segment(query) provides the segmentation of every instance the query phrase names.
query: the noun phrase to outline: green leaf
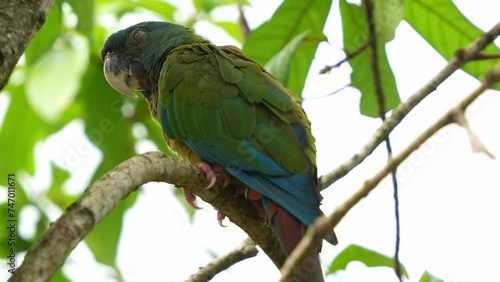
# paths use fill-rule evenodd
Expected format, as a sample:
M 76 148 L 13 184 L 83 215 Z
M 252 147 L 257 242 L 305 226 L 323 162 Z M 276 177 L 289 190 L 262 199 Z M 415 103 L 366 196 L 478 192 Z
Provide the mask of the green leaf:
M 379 1 L 374 1 L 374 15 L 375 25 L 377 32 L 377 43 L 382 44 L 386 43 L 390 41 L 394 38 L 396 28 L 404 17 L 404 8 L 402 0 L 383 0 Z
M 177 8 L 170 4 L 160 0 L 147 0 L 133 1 L 111 0 L 109 1 L 100 1 L 98 8 L 99 14 L 105 14 L 110 13 L 115 15 L 119 18 L 127 13 L 134 12 L 141 9 L 152 12 L 167 21 L 172 21 Z
M 30 43 L 25 53 L 26 57 L 26 61 L 28 65 L 32 64 L 49 50 L 51 49 L 55 41 L 61 33 L 62 29 L 62 13 L 61 4 L 56 1 L 51 8 L 48 13 L 46 17 L 46 21 L 40 30 L 35 35 L 33 39 Z
M 465 17 L 457 8 L 451 0 L 435 0 L 431 1 L 417 0 L 405 1 L 405 20 L 443 57 L 447 60 L 451 59 L 457 50 L 467 47 L 471 42 L 479 36 L 484 33 L 470 22 Z M 482 79 L 488 70 L 495 66 L 497 60 L 480 60 L 467 63 L 462 69 L 472 76 L 478 79 Z M 483 50 L 482 54 L 500 54 L 500 49 L 494 44 L 490 44 Z M 492 88 L 500 90 L 500 85 L 497 84 Z
M 35 144 L 49 133 L 49 127 L 31 107 L 21 86 L 8 85 L 8 90 L 11 100 L 6 113 L 0 133 L 0 148 L 2 148 L 2 159 L 6 161 L 0 161 L 0 172 L 16 173 L 22 170 L 26 171 L 30 174 L 34 174 L 34 148 Z
M 74 13 L 78 16 L 77 30 L 84 34 L 87 38 L 91 38 L 94 22 L 94 0 L 65 0 L 72 6 Z
M 70 196 L 65 193 L 63 187 L 64 183 L 68 180 L 70 176 L 69 172 L 51 163 L 52 177 L 52 183 L 50 188 L 48 191 L 47 196 L 50 200 L 61 208 L 65 209 L 71 204 L 79 198 L 76 196 Z
M 331 4 L 331 0 L 309 0 L 305 1 L 284 1 L 274 14 L 272 18 L 250 33 L 248 39 L 242 48 L 248 57 L 262 65 L 266 65 L 268 61 L 278 53 L 297 36 L 305 31 L 318 32 L 322 32 Z M 292 59 L 287 87 L 293 92 L 300 96 L 312 61 L 317 48 L 317 44 L 311 44 L 297 50 Z
M 377 44 L 377 51 L 376 56 L 378 68 L 375 70 L 371 62 L 373 57 L 373 50 L 367 44 L 369 37 L 369 31 L 364 8 L 356 5 L 347 3 L 346 0 L 340 0 L 340 8 L 342 16 L 344 47 L 347 54 L 359 52 L 361 48 L 365 48 L 360 53 L 349 60 L 352 70 L 351 78 L 352 84 L 355 87 L 361 92 L 360 110 L 362 114 L 372 117 L 380 117 L 379 107 L 376 93 L 377 89 L 376 78 L 380 79 L 380 85 L 384 98 L 384 108 L 386 112 L 397 106 L 400 102 L 394 76 L 389 64 L 385 50 L 384 44 Z
M 110 35 L 108 30 L 105 27 L 101 26 L 95 26 L 93 30 L 93 41 L 91 45 L 91 51 L 90 49 L 91 54 L 95 54 L 100 56 L 100 53 L 108 36 Z
M 170 20 L 172 20 L 175 12 L 177 10 L 176 7 L 164 1 L 156 0 L 140 0 L 138 4 L 139 7 L 152 11 L 160 15 L 165 19 Z
M 220 6 L 223 6 L 231 4 L 237 4 L 239 0 L 193 0 L 193 3 L 197 11 L 200 12 L 209 13 L 214 9 Z M 244 0 L 242 4 L 246 5 L 247 3 L 248 5 L 248 1 Z
M 1 187 L 0 189 L 0 193 L 5 196 L 5 202 L 0 203 L 0 213 L 4 222 L 5 226 L 0 234 L 0 251 L 2 256 L 10 254 L 11 245 L 13 241 L 9 241 L 12 231 L 6 228 L 10 225 L 7 219 L 17 219 L 18 224 L 20 220 L 19 215 L 23 207 L 29 203 L 25 191 L 19 181 L 19 175 L 17 174 L 11 178 L 15 179 L 15 185 L 11 185 L 15 188 Z M 31 242 L 24 240 L 19 234 L 19 228 L 16 228 L 15 233 L 16 238 L 15 245 L 17 253 L 27 250 L 31 246 Z M 8 185 L 8 174 L 15 174 L 15 172 L 10 170 L 5 170 L 1 170 L 2 176 L 2 185 Z M 8 202 L 7 198 L 15 201 Z M 11 213 L 16 217 L 10 218 Z
M 289 75 L 291 68 L 292 59 L 297 51 L 307 45 L 316 45 L 320 42 L 326 40 L 326 36 L 319 32 L 315 31 L 305 31 L 294 38 L 280 51 L 273 56 L 268 62 L 265 67 L 270 73 L 284 85 L 288 85 Z
M 89 47 L 88 42 L 83 36 L 75 35 L 70 38 L 71 46 L 68 44 L 62 44 L 45 53 L 28 71 L 25 86 L 26 91 L 30 104 L 34 110 L 47 121 L 52 122 L 56 121 L 60 114 L 70 105 L 78 91 L 81 79 L 88 62 Z
M 53 282 L 70 282 L 70 280 L 66 277 L 65 277 L 61 267 L 59 268 L 51 278 L 50 281 Z
M 434 276 L 428 272 L 426 272 L 428 271 L 424 272 L 419 280 L 419 282 L 443 282 L 445 281 L 441 279 Z
M 242 42 L 243 39 L 239 23 L 223 21 L 211 21 L 211 23 L 215 24 L 221 28 L 232 37 L 239 42 Z
M 348 246 L 337 255 L 328 268 L 327 275 L 334 273 L 340 270 L 345 270 L 348 264 L 353 261 L 358 261 L 364 264 L 369 267 L 378 267 L 380 266 L 393 267 L 394 263 L 393 259 L 387 256 L 366 248 L 354 244 Z M 408 278 L 407 272 L 404 266 L 401 263 L 401 272 L 404 277 Z

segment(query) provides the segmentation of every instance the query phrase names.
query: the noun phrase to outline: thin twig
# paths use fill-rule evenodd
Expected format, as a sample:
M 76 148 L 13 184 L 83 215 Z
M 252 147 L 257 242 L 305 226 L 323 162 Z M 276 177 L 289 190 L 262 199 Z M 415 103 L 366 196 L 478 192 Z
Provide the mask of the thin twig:
M 122 163 L 95 182 L 92 186 L 88 188 L 78 201 L 72 204 L 57 221 L 52 224 L 27 252 L 23 263 L 8 281 L 49 281 L 52 276 L 62 265 L 71 252 L 98 223 L 121 201 L 143 184 L 153 181 L 172 183 L 180 187 L 185 187 L 218 210 L 224 213 L 230 220 L 241 228 L 256 242 L 279 268 L 284 261 L 285 257 L 273 232 L 258 215 L 251 203 L 241 197 L 234 197 L 234 193 L 228 189 L 205 189 L 208 183 L 205 177 L 197 168 L 185 161 L 168 157 L 159 152 L 150 152 L 132 158 Z
M 399 200 L 399 187 L 397 179 L 397 166 L 391 173 L 391 177 L 393 185 L 394 212 L 395 218 L 396 231 L 395 238 L 395 244 L 394 257 L 393 259 L 394 263 L 394 267 L 395 273 L 398 278 L 400 282 L 402 282 L 402 278 L 401 265 L 399 258 L 400 242 L 401 244 L 400 233 L 400 223 Z M 392 157 L 392 150 L 389 142 L 387 142 L 388 150 L 390 150 L 388 155 L 390 160 Z
M 500 59 L 500 54 L 478 54 L 478 55 L 474 60 L 474 61 L 491 60 L 495 60 Z
M 360 200 L 368 195 L 382 180 L 405 160 L 411 153 L 417 149 L 428 139 L 445 126 L 456 121 L 456 114 L 462 114 L 469 105 L 486 90 L 496 82 L 500 80 L 500 68 L 490 71 L 485 80 L 481 85 L 463 100 L 444 115 L 420 135 L 408 146 L 399 154 L 396 156 L 372 177 L 364 181 L 364 184 L 348 199 L 336 208 L 334 212 L 327 217 L 323 216 L 317 219 L 315 223 L 309 227 L 304 237 L 286 261 L 281 270 L 282 274 L 280 281 L 288 281 L 293 273 L 293 269 L 296 269 L 302 262 L 306 258 L 315 250 L 316 242 L 320 241 L 334 228 L 353 206 L 357 204 Z
M 323 67 L 319 72 L 319 74 L 325 74 L 329 72 L 334 68 L 338 68 L 339 67 L 344 63 L 352 59 L 362 53 L 365 49 L 369 47 L 369 40 L 367 40 L 367 41 L 363 43 L 363 45 L 353 52 L 351 53 L 346 53 L 346 57 L 333 65 Z
M 222 256 L 218 257 L 205 266 L 201 268 L 198 272 L 192 275 L 186 282 L 203 282 L 210 281 L 214 276 L 228 268 L 233 265 L 243 260 L 256 256 L 258 252 L 255 242 L 249 238 L 245 239 L 241 245 L 236 248 L 228 253 Z
M 355 167 L 359 164 L 377 148 L 385 139 L 389 134 L 403 119 L 413 108 L 432 92 L 445 80 L 466 63 L 474 59 L 485 47 L 496 39 L 500 33 L 500 21 L 491 29 L 479 37 L 474 41 L 465 49 L 460 52 L 460 55 L 455 55 L 442 70 L 417 92 L 408 98 L 406 102 L 402 103 L 392 111 L 392 115 L 386 119 L 384 123 L 379 127 L 369 141 L 361 149 L 361 150 L 333 171 L 321 177 L 320 182 L 320 188 L 324 189 L 328 187 L 336 181 L 344 176 Z
M 332 92 L 321 96 L 311 97 L 303 97 L 302 100 L 304 101 L 308 100 L 312 100 L 321 99 L 330 96 L 332 96 L 342 91 L 346 88 L 352 86 L 351 82 L 338 89 Z

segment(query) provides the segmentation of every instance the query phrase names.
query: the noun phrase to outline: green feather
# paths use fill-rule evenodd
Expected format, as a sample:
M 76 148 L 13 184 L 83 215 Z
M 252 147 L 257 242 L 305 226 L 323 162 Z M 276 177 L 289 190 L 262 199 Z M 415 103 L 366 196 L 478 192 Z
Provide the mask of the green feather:
M 186 137 L 194 139 L 221 140 L 227 150 L 240 157 L 257 170 L 263 169 L 241 146 L 243 140 L 247 140 L 261 153 L 274 159 L 287 170 L 293 173 L 302 173 L 308 169 L 308 159 L 315 161 L 315 151 L 314 142 L 309 141 L 304 151 L 296 139 L 291 124 L 300 122 L 305 127 L 308 140 L 315 141 L 310 132 L 310 124 L 301 107 L 297 102 L 297 98 L 257 64 L 247 58 L 237 48 L 226 46 L 220 48 L 206 42 L 179 46 L 169 53 L 161 72 L 164 79 L 160 80 L 159 104 L 168 107 L 172 102 L 175 109 L 176 126 L 172 126 L 173 134 L 180 140 Z M 179 145 L 181 154 L 190 155 L 185 145 Z
M 235 138 L 244 139 L 248 138 L 254 130 L 255 126 L 255 106 L 247 101 L 240 97 L 230 99 L 224 99 L 222 106 L 229 129 L 229 131 Z

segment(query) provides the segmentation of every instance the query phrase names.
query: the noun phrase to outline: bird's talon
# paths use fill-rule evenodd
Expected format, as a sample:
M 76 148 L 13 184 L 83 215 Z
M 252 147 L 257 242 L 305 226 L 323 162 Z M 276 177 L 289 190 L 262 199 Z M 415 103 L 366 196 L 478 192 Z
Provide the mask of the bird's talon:
M 184 197 L 186 201 L 192 208 L 197 209 L 201 209 L 201 207 L 197 206 L 194 202 L 196 198 L 196 196 L 187 190 L 188 189 L 182 188 L 184 196 Z
M 225 214 L 220 211 L 217 211 L 217 220 L 220 226 L 223 227 L 227 227 L 227 226 L 223 224 L 223 221 L 225 218 L 226 217 Z
M 220 173 L 219 173 L 216 175 L 221 177 L 219 178 L 222 178 L 222 187 L 224 188 L 228 186 L 230 181 L 229 177 L 226 173 L 222 172 Z
M 217 180 L 217 175 L 213 168 L 212 169 L 211 165 L 205 162 L 201 162 L 196 165 L 196 166 L 205 173 L 206 177 L 206 179 L 210 182 L 209 185 L 204 189 L 209 189 L 213 187 L 215 184 Z
M 213 188 L 216 183 L 217 178 L 215 177 L 211 179 L 209 185 L 204 188 L 207 189 L 207 190 Z M 208 177 L 207 178 L 208 180 Z

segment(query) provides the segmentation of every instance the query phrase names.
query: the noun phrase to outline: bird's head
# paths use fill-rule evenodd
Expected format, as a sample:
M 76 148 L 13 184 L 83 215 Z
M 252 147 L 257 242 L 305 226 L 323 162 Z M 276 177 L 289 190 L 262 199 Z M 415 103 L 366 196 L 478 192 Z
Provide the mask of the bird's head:
M 104 73 L 107 81 L 114 89 L 123 94 L 134 97 L 137 97 L 132 90 L 137 90 L 147 97 L 151 92 L 154 82 L 158 80 L 159 69 L 163 60 L 169 51 L 179 45 L 195 42 L 199 37 L 195 36 L 190 29 L 188 29 L 183 26 L 165 22 L 142 22 L 112 34 L 106 41 L 101 52 L 101 58 L 104 63 Z

